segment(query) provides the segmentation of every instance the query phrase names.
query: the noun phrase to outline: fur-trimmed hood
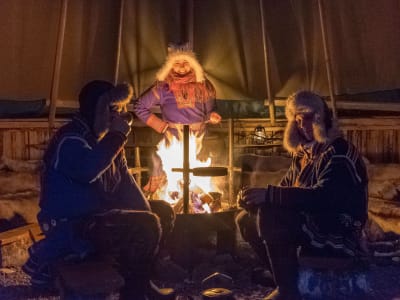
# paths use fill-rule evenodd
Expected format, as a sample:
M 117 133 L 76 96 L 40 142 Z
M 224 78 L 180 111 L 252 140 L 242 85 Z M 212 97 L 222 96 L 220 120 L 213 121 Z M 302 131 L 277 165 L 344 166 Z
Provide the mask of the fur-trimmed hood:
M 287 151 L 294 154 L 299 151 L 299 145 L 307 143 L 307 142 L 303 136 L 298 131 L 296 120 L 296 114 L 303 113 L 314 113 L 313 124 L 313 133 L 315 141 L 319 143 L 326 143 L 341 135 L 336 120 L 332 119 L 332 115 L 325 101 L 318 95 L 309 91 L 299 91 L 288 97 L 285 110 L 285 114 L 288 121 L 284 132 L 283 145 Z
M 80 112 L 86 119 L 96 135 L 99 136 L 103 134 L 108 130 L 110 118 L 110 107 L 115 106 L 124 106 L 128 104 L 132 98 L 133 92 L 132 86 L 127 83 L 119 84 L 115 86 L 112 84 L 106 81 L 95 80 L 87 84 L 82 90 L 79 96 L 80 108 Z
M 180 48 L 170 46 L 168 55 L 164 64 L 159 70 L 156 75 L 156 81 L 164 81 L 167 77 L 172 68 L 173 64 L 178 60 L 186 60 L 194 71 L 195 72 L 196 82 L 204 82 L 205 80 L 204 72 L 202 67 L 196 58 L 195 53 L 186 47 Z
M 96 106 L 96 115 L 94 124 L 93 129 L 95 133 L 99 136 L 107 131 L 109 127 L 110 117 L 110 106 L 125 106 L 129 103 L 131 99 L 133 94 L 133 90 L 130 84 L 119 84 L 105 93 L 99 98 L 99 102 Z

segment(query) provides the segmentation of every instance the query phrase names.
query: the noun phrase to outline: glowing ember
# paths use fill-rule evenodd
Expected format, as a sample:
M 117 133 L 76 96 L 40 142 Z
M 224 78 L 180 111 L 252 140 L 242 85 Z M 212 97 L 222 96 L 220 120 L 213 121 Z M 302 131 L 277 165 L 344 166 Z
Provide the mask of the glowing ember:
M 179 212 L 183 203 L 183 172 L 172 172 L 172 168 L 181 168 L 183 165 L 183 142 L 178 140 L 174 137 L 168 147 L 166 145 L 163 140 L 157 145 L 158 149 L 157 153 L 161 158 L 164 170 L 167 177 L 167 182 L 165 186 L 159 188 L 156 192 L 156 198 L 166 200 L 174 206 L 175 211 Z M 190 173 L 189 200 L 191 208 L 191 212 L 198 213 L 209 213 L 213 211 L 210 207 L 211 201 L 209 198 L 213 199 L 208 193 L 213 190 L 216 190 L 212 183 L 212 177 L 194 176 Z M 207 167 L 211 165 L 211 159 L 209 158 L 204 162 L 199 161 L 196 156 L 201 146 L 200 144 L 201 140 L 192 134 L 189 135 L 189 162 L 190 168 Z

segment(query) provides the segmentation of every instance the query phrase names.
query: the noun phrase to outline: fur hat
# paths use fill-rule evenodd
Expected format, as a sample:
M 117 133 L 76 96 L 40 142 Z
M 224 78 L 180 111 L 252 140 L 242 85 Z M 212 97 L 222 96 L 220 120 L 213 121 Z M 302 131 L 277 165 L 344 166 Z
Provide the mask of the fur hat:
M 297 114 L 304 113 L 314 113 L 313 122 L 313 131 L 314 139 L 319 143 L 325 143 L 329 141 L 340 133 L 336 123 L 332 118 L 332 114 L 325 101 L 318 95 L 310 91 L 299 91 L 289 96 L 286 103 L 285 114 L 288 121 L 286 126 L 283 140 L 283 144 L 286 150 L 287 150 L 291 153 L 296 153 L 300 145 L 307 142 L 302 135 L 299 134 L 296 121 L 295 119 Z
M 172 68 L 173 64 L 178 60 L 186 60 L 194 71 L 195 72 L 196 82 L 204 82 L 205 78 L 203 69 L 196 57 L 194 52 L 191 49 L 188 44 L 180 45 L 174 45 L 170 44 L 168 48 L 168 54 L 165 62 L 163 66 L 159 70 L 156 75 L 157 81 L 164 81 L 167 77 Z
M 94 132 L 98 136 L 108 130 L 110 115 L 110 106 L 124 106 L 129 103 L 132 97 L 133 91 L 132 86 L 126 83 L 114 86 L 111 82 L 96 80 L 90 82 L 83 87 L 79 95 L 80 112 Z

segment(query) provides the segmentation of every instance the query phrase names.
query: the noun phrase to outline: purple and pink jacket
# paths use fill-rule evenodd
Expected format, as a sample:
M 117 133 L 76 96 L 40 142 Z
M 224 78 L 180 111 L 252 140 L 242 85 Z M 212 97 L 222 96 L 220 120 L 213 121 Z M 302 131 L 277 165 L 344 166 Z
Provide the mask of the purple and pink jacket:
M 188 105 L 183 107 L 179 107 L 176 98 L 170 89 L 167 83 L 159 83 L 150 89 L 139 98 L 135 105 L 134 111 L 137 116 L 142 122 L 147 123 L 147 121 L 153 113 L 151 111 L 151 107 L 159 105 L 161 110 L 162 118 L 164 121 L 169 123 L 186 124 L 202 123 L 208 120 L 211 113 L 216 110 L 216 102 L 213 98 L 206 101 L 195 101 L 193 105 Z

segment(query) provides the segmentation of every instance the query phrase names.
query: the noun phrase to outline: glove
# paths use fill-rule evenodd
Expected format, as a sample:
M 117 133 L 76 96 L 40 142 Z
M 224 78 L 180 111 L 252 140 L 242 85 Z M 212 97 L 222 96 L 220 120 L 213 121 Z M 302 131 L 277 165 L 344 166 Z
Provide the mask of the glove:
M 258 209 L 260 206 L 266 202 L 267 190 L 266 188 L 252 188 L 246 187 L 239 191 L 237 198 L 238 206 L 243 208 L 247 211 L 251 213 L 255 213 Z
M 221 122 L 221 117 L 218 113 L 214 112 L 211 112 L 209 119 L 209 122 L 212 124 L 217 124 Z
M 114 114 L 112 115 L 109 129 L 110 132 L 119 132 L 126 136 L 128 136 L 131 130 L 131 126 L 133 121 L 133 119 L 130 113 L 123 113 L 121 114 Z

